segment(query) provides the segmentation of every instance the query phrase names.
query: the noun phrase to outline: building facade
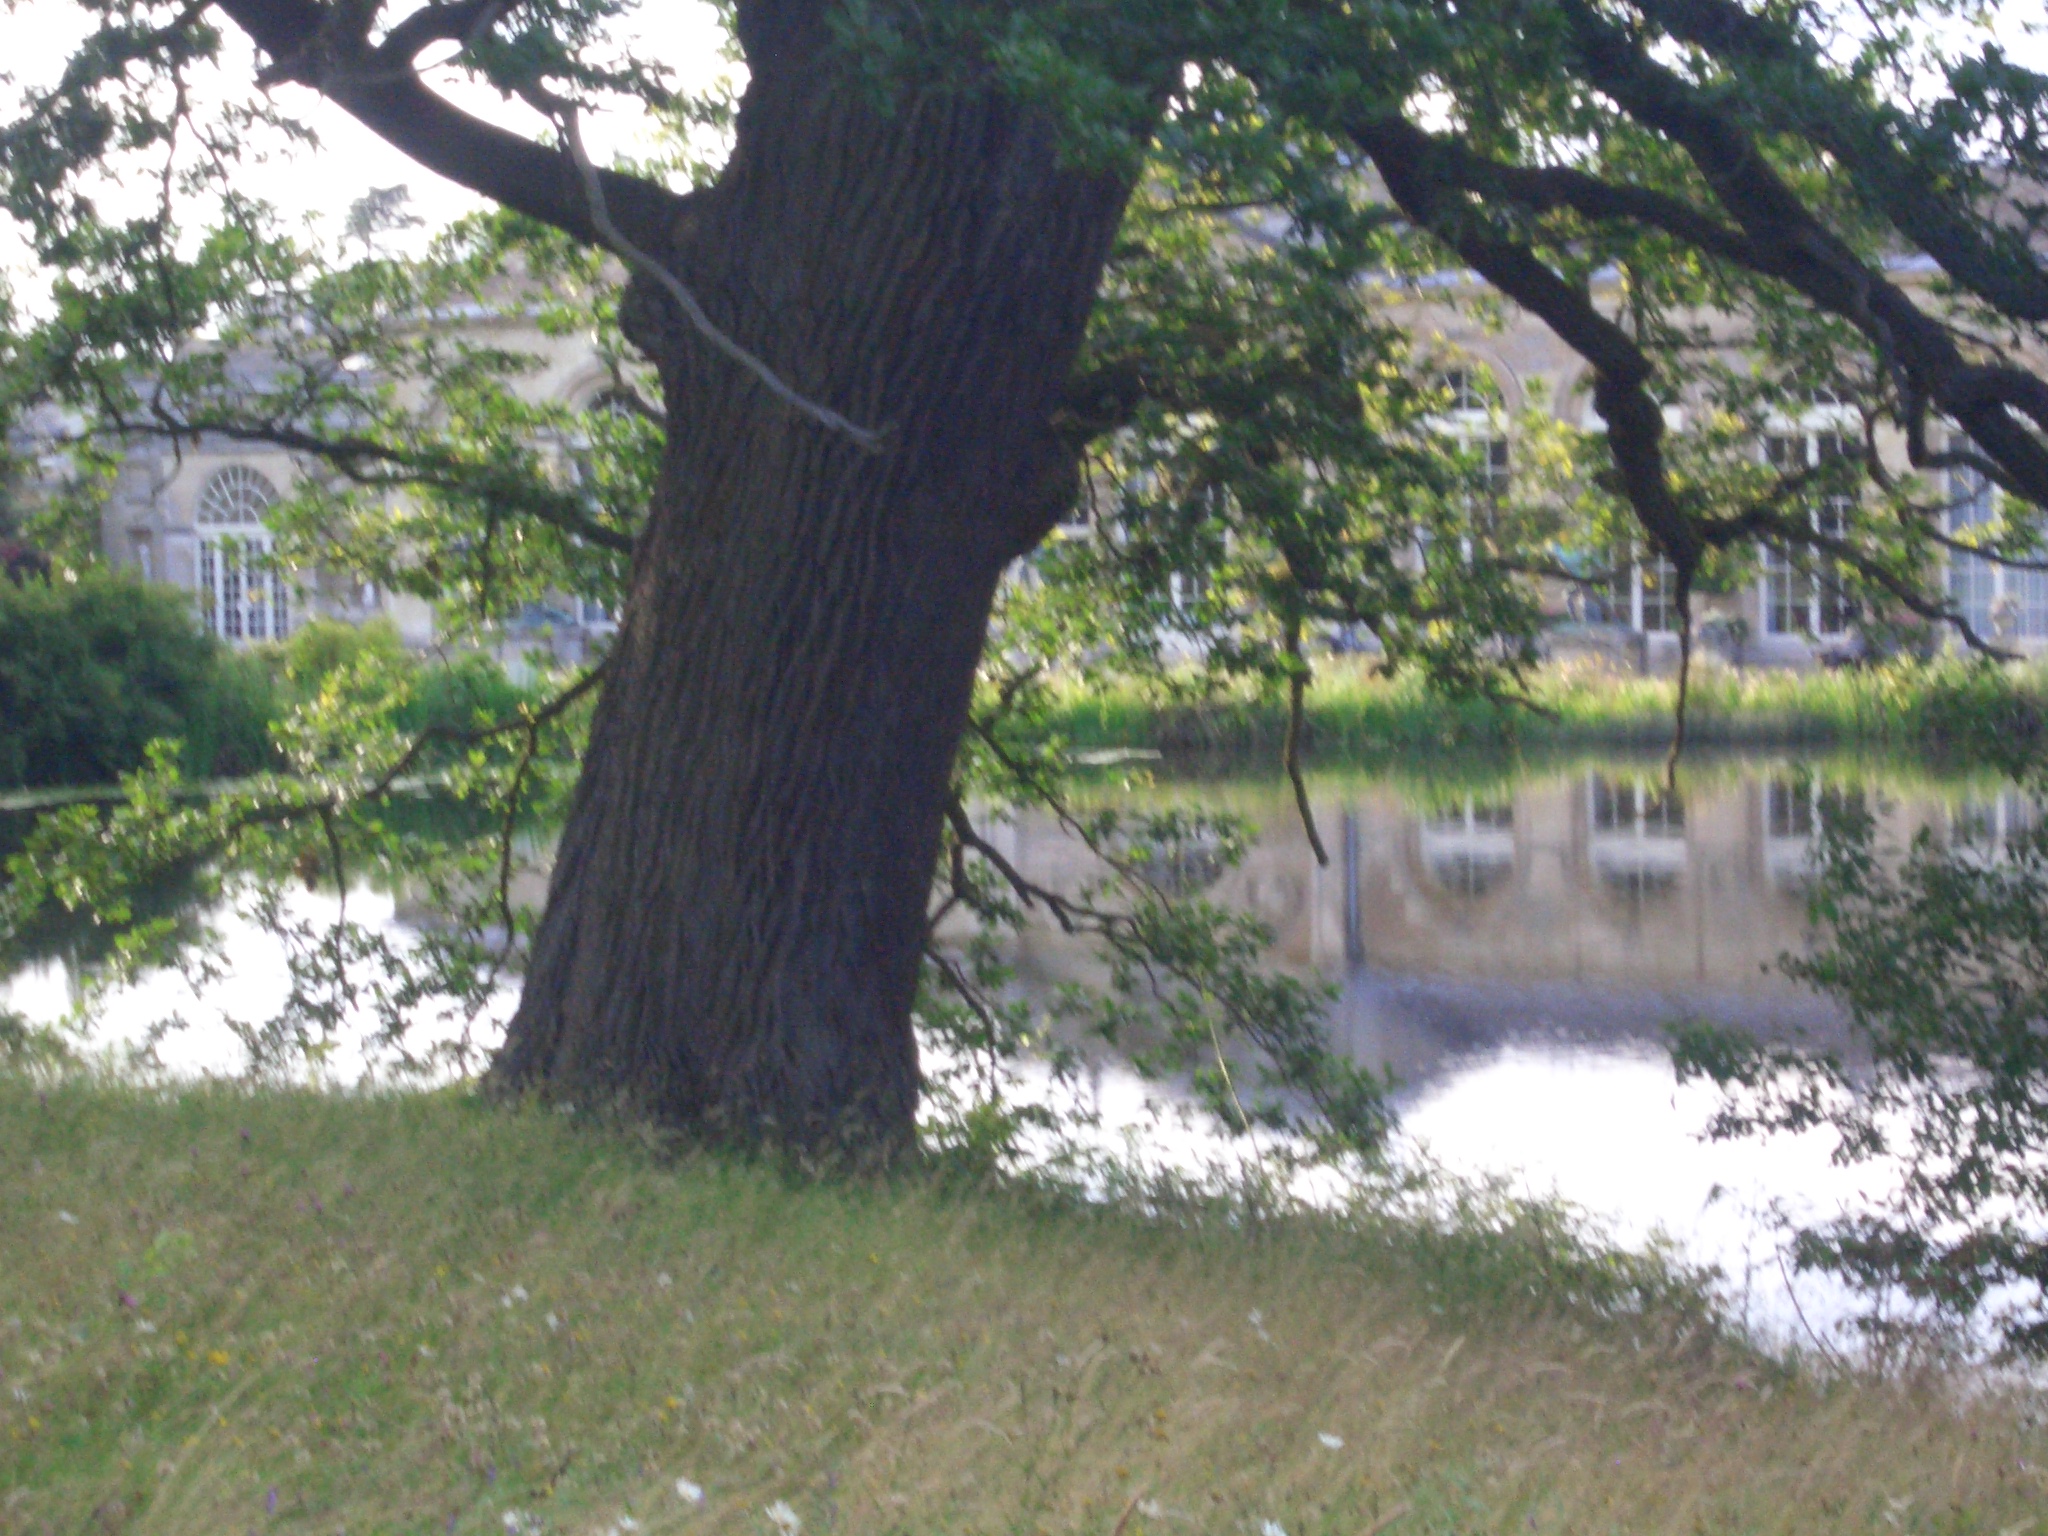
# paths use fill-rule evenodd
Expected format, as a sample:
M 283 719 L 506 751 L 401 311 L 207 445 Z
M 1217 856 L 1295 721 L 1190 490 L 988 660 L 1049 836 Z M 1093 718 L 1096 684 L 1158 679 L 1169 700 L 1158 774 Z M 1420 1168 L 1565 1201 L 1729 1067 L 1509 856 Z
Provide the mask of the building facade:
M 1398 296 L 1391 309 L 1425 356 L 1436 358 L 1449 404 L 1438 428 L 1471 447 L 1489 489 L 1505 493 L 1517 476 L 1516 422 L 1534 412 L 1585 431 L 1603 426 L 1592 404 L 1590 369 L 1539 320 L 1510 304 L 1471 305 L 1482 289 L 1470 275 L 1444 274 Z M 1759 546 L 1753 579 L 1731 591 L 1694 591 L 1692 606 L 1697 649 L 1736 664 L 1802 668 L 1863 658 L 1862 615 L 1846 584 Z M 1545 585 L 1551 651 L 1595 651 L 1647 672 L 1676 670 L 1679 624 L 1671 564 L 1638 548 L 1598 583 Z M 1979 635 L 2009 650 L 2030 654 L 2048 650 L 2048 572 L 2012 569 L 1978 557 L 1957 555 L 1937 574 L 1950 599 Z M 1831 455 L 1862 451 L 1864 423 L 1853 403 L 1818 392 L 1770 416 L 1755 446 L 1759 461 L 1785 473 L 1810 468 Z M 1966 535 L 1996 520 L 1991 485 L 1972 472 L 1950 472 L 1936 489 L 1948 504 L 1947 532 Z M 1733 368 L 1746 361 L 1740 331 L 1728 316 L 1702 313 L 1677 318 L 1695 327 Z M 1833 496 L 1811 510 L 1816 533 L 1837 534 L 1846 528 L 1854 502 Z M 1891 276 L 1910 287 L 1926 284 L 1936 271 L 1924 258 L 1902 257 L 1891 262 Z M 1895 473 L 1909 468 L 1903 436 L 1884 430 L 1875 441 L 1880 456 Z M 1666 429 L 1674 436 L 1688 430 L 1690 410 L 1678 403 L 1665 408 Z M 1593 294 L 1619 308 L 1618 289 L 1595 278 Z
M 434 615 L 426 602 L 315 572 L 281 570 L 272 560 L 265 511 L 290 487 L 301 466 L 284 450 L 222 441 L 181 446 L 143 441 L 132 447 L 104 508 L 102 534 L 107 561 L 188 591 L 210 632 L 240 647 L 281 639 L 314 615 L 352 622 L 388 617 L 412 646 L 434 643 Z M 1469 279 L 1447 273 L 1433 285 L 1391 296 L 1392 313 L 1441 372 L 1449 402 L 1437 425 L 1473 451 L 1491 494 L 1508 495 L 1517 476 L 1516 422 L 1536 411 L 1576 427 L 1598 430 L 1585 366 L 1543 323 L 1509 305 L 1495 305 L 1483 322 L 1470 303 Z M 1704 652 L 1738 664 L 1805 667 L 1860 655 L 1859 614 L 1842 585 L 1760 549 L 1755 579 L 1736 591 L 1694 594 L 1694 624 Z M 1632 669 L 1667 672 L 1678 663 L 1678 622 L 1669 563 L 1638 550 L 1596 583 L 1548 585 L 1544 593 L 1552 652 L 1591 651 Z M 495 346 L 527 352 L 541 361 L 518 385 L 529 398 L 589 408 L 612 384 L 590 337 L 547 335 L 509 304 L 503 311 L 476 309 L 448 321 Z M 1944 576 L 1952 600 L 1979 633 L 2022 652 L 2048 648 L 2048 572 L 2009 570 L 1972 557 L 1957 557 Z M 1822 396 L 1770 422 L 1757 450 L 1763 462 L 1791 471 L 1861 442 L 1862 425 L 1854 406 Z M 508 658 L 533 645 L 576 656 L 611 630 L 611 616 L 589 605 L 566 601 L 534 606 L 503 638 Z M 1983 480 L 1959 475 L 1950 486 L 1952 530 L 1965 532 L 1993 521 L 1993 495 Z M 1838 532 L 1850 509 L 1831 503 L 1813 511 L 1819 532 Z M 1739 338 L 1724 318 L 1702 316 L 1702 325 L 1725 336 L 1730 360 L 1741 358 Z M 1686 407 L 1667 407 L 1667 425 L 1676 434 L 1687 429 Z M 1903 467 L 1903 444 L 1880 440 L 1880 451 Z
M 437 642 L 433 606 L 419 598 L 316 570 L 284 569 L 272 557 L 274 540 L 265 515 L 307 470 L 303 462 L 282 448 L 203 436 L 196 445 L 144 438 L 130 444 L 101 512 L 101 545 L 108 564 L 189 592 L 204 626 L 223 642 L 239 648 L 281 640 L 306 621 L 319 617 L 353 623 L 388 619 L 408 645 L 423 649 Z M 541 365 L 518 378 L 517 387 L 526 398 L 588 408 L 614 386 L 612 376 L 589 338 L 547 335 L 516 308 L 499 312 L 478 308 L 448 321 L 489 345 L 532 355 Z M 526 651 L 544 650 L 573 659 L 616 628 L 612 615 L 596 605 L 568 598 L 532 605 L 500 634 L 497 649 L 515 666 Z

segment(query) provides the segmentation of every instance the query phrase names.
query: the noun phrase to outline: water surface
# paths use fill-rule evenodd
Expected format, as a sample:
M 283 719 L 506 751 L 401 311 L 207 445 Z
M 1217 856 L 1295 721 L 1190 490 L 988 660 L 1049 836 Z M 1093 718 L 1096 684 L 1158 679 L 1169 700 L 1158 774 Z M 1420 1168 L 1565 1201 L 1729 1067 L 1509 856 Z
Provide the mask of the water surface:
M 1716 1099 L 1708 1088 L 1676 1085 L 1665 1051 L 1666 1025 L 1684 1015 L 1741 1025 L 1770 1037 L 1834 1045 L 1844 1037 L 1836 1011 L 1775 972 L 1777 958 L 1807 944 L 1806 879 L 1815 834 L 1835 808 L 1854 801 L 1874 811 L 1885 842 L 1898 847 L 1920 831 L 1989 860 L 2036 813 L 2028 802 L 1985 785 L 1754 758 L 1695 761 L 1668 791 L 1654 762 L 1620 759 L 1527 771 L 1482 787 L 1335 773 L 1311 781 L 1312 808 L 1332 862 L 1318 865 L 1284 782 L 1270 776 L 1159 784 L 1105 780 L 1092 794 L 1228 808 L 1258 825 L 1260 838 L 1244 865 L 1215 876 L 1209 894 L 1257 914 L 1276 932 L 1275 963 L 1337 986 L 1330 1026 L 1343 1049 L 1399 1078 L 1403 1149 L 1465 1172 L 1508 1174 L 1534 1193 L 1558 1193 L 1593 1213 L 1624 1241 L 1667 1231 L 1693 1259 L 1723 1268 L 1732 1300 L 1763 1332 L 1791 1339 L 1838 1325 L 1847 1299 L 1829 1283 L 1785 1274 L 1770 1212 L 1822 1216 L 1883 1193 L 1892 1169 L 1833 1167 L 1824 1135 L 1729 1145 L 1699 1139 Z M 196 1000 L 174 974 L 150 977 L 110 999 L 99 1038 L 134 1041 L 174 1012 L 189 1024 L 158 1048 L 173 1072 L 234 1071 L 241 1058 L 229 1018 L 261 1018 L 283 993 L 283 956 L 264 934 L 226 916 L 232 981 Z M 991 839 L 1029 876 L 1049 884 L 1074 886 L 1089 875 L 1085 854 L 1045 817 L 996 826 Z M 1139 1127 L 1166 1156 L 1199 1156 L 1200 1136 L 1151 1127 L 1140 1107 L 1155 1092 L 1111 1060 L 1097 1063 L 1092 1082 L 1110 1130 Z M 1043 920 L 1011 945 L 1027 989 L 1092 975 L 1095 961 Z M 73 975 L 52 956 L 0 983 L 0 1004 L 48 1020 L 70 1005 Z M 351 910 L 403 938 L 432 916 L 391 895 L 352 893 Z M 344 1047 L 326 1068 L 343 1081 L 362 1069 L 362 1056 Z M 486 1044 L 516 998 L 508 984 L 478 1036 Z M 296 897 L 308 917 L 331 913 L 332 897 Z

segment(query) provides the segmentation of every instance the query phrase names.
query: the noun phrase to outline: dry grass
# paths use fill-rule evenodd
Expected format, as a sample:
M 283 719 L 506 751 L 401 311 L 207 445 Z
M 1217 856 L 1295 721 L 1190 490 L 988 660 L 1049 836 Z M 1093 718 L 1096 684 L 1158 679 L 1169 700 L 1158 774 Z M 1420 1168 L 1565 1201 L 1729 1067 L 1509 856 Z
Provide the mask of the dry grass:
M 632 1138 L 544 1115 L 491 1112 L 456 1096 L 371 1099 L 202 1091 L 174 1097 L 0 1078 L 0 1530 L 11 1532 L 459 1532 L 627 1530 L 774 1534 L 778 1502 L 810 1532 L 1228 1532 L 1345 1533 L 2040 1532 L 2048 1436 L 2010 1400 L 1954 1406 L 1937 1387 L 1811 1382 L 1720 1342 L 1677 1302 L 1618 1320 L 1553 1294 L 1592 1286 L 1599 1270 L 1517 1232 L 1407 1234 L 1397 1225 L 1165 1223 L 1008 1193 L 949 1192 L 928 1182 L 797 1184 L 758 1167 L 703 1157 L 663 1163 Z M 678 1477 L 703 1486 L 701 1505 L 678 1496 Z

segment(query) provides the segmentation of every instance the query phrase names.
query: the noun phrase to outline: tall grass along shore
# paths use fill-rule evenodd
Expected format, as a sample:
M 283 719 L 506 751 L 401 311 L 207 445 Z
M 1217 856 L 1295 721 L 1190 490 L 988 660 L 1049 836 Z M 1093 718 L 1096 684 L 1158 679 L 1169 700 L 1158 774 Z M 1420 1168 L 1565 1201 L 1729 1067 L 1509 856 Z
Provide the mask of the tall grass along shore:
M 1816 672 L 1701 666 L 1688 689 L 1687 739 L 1695 744 L 1742 747 L 1877 748 L 1959 758 L 2039 744 L 2048 718 L 2048 681 L 2037 670 L 1947 661 Z M 1601 668 L 1559 666 L 1536 674 L 1527 707 L 1481 699 L 1447 700 L 1411 677 L 1385 680 L 1360 663 L 1325 665 L 1306 697 L 1309 742 L 1317 754 L 1361 762 L 1455 748 L 1479 753 L 1589 746 L 1663 748 L 1672 738 L 1676 699 L 1674 679 L 1617 675 Z M 1137 685 L 1074 685 L 1055 692 L 1050 724 L 1080 749 L 1151 748 L 1179 755 L 1273 749 L 1284 739 L 1287 708 L 1280 697 L 1192 697 Z
M 459 1093 L 374 1097 L 31 1081 L 0 1076 L 0 1528 L 7 1533 L 490 1532 L 1250 1533 L 1254 1534 L 1894 1532 L 2018 1536 L 2048 1511 L 2048 1432 L 2010 1397 L 1773 1366 L 1717 1329 L 1685 1284 L 1652 1262 L 1599 1253 L 1538 1212 L 1475 1206 L 1427 1221 L 1367 1213 L 1317 1218 L 1190 1202 L 1097 1204 L 925 1178 L 808 1182 L 712 1155 L 666 1156 L 642 1138 L 549 1114 L 488 1109 Z

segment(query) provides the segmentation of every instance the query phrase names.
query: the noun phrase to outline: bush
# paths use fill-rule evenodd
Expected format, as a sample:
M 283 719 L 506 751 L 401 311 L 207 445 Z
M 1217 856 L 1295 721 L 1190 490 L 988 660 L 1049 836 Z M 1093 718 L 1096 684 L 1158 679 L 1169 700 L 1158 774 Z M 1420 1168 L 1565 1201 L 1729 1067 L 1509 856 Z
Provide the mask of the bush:
M 0 790 L 106 783 L 141 765 L 148 741 L 174 737 L 184 744 L 182 765 L 190 777 L 236 778 L 279 766 L 269 728 L 294 704 L 313 700 L 332 673 L 370 661 L 378 671 L 410 680 L 393 724 L 408 734 L 436 727 L 456 733 L 511 716 L 535 695 L 513 683 L 490 656 L 472 652 L 430 665 L 407 650 L 393 624 L 381 619 L 357 626 L 331 620 L 308 621 L 282 645 L 237 653 L 202 631 L 184 594 L 118 574 L 89 570 L 74 580 L 0 582 Z
M 302 701 L 314 697 L 329 674 L 355 665 L 367 656 L 391 667 L 402 666 L 406 659 L 405 648 L 395 625 L 385 618 L 375 618 L 358 626 L 331 619 L 316 619 L 303 624 L 283 646 L 283 670 L 298 699 Z
M 311 701 L 332 674 L 370 661 L 378 674 L 406 677 L 405 701 L 397 710 L 392 724 L 409 735 L 432 729 L 460 733 L 513 716 L 521 704 L 534 701 L 536 694 L 513 683 L 495 658 L 480 652 L 465 652 L 437 661 L 423 659 L 408 651 L 390 620 L 379 618 L 358 626 L 331 620 L 317 620 L 304 625 L 286 644 L 283 655 L 284 672 L 296 701 Z M 429 753 L 428 762 L 441 755 Z
M 279 684 L 269 660 L 259 653 L 238 653 L 221 646 L 210 680 L 206 705 L 199 716 L 189 721 L 185 736 L 188 764 L 202 765 L 194 770 L 222 778 L 242 777 L 276 767 L 275 752 L 269 726 L 284 711 Z
M 278 710 L 270 674 L 259 659 L 234 655 L 202 631 L 185 595 L 122 575 L 89 571 L 72 580 L 0 582 L 0 789 L 108 782 L 141 764 L 147 743 L 161 737 L 184 741 L 186 771 L 196 777 L 248 773 L 269 763 L 268 723 Z
M 401 727 L 412 732 L 435 728 L 459 732 L 512 717 L 522 703 L 535 701 L 535 690 L 519 688 L 492 657 L 481 653 L 468 653 L 450 659 L 445 665 L 421 668 L 409 704 L 400 714 Z

